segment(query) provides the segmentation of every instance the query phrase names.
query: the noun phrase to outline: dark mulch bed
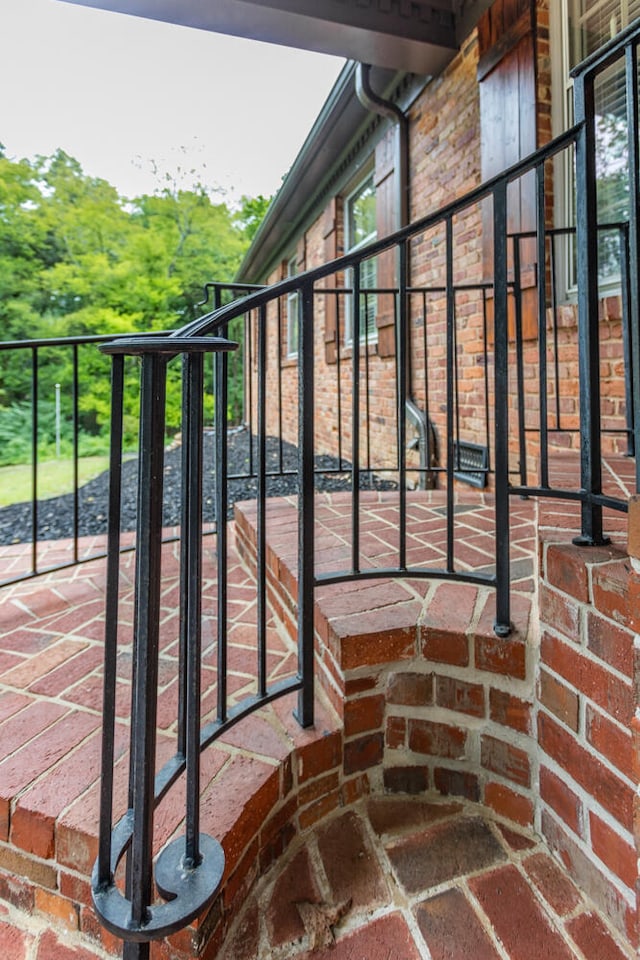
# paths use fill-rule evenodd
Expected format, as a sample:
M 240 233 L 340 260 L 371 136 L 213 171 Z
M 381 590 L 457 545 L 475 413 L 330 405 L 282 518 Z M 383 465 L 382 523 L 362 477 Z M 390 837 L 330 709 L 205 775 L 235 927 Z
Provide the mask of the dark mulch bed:
M 255 471 L 257 462 L 256 440 L 243 430 L 228 434 L 229 518 L 235 502 L 255 498 L 257 494 L 257 479 L 245 475 Z M 266 445 L 267 474 L 280 474 L 267 477 L 267 497 L 283 496 L 297 492 L 297 449 L 292 445 L 269 436 Z M 79 489 L 79 536 L 102 534 L 107 532 L 108 473 L 104 472 Z M 38 502 L 38 539 L 59 539 L 73 536 L 73 495 L 65 495 Z M 166 527 L 180 524 L 181 470 L 181 448 L 166 450 L 164 478 L 163 521 Z M 28 502 L 0 508 L 0 544 L 30 542 L 32 538 L 32 505 Z M 316 461 L 316 489 L 326 491 L 346 490 L 350 488 L 349 464 L 328 456 L 317 456 Z M 122 530 L 135 530 L 137 489 L 137 459 L 123 463 Z M 205 436 L 204 457 L 204 521 L 215 521 L 215 472 L 213 435 Z M 378 489 L 394 489 L 396 483 L 368 474 L 363 479 L 364 485 Z

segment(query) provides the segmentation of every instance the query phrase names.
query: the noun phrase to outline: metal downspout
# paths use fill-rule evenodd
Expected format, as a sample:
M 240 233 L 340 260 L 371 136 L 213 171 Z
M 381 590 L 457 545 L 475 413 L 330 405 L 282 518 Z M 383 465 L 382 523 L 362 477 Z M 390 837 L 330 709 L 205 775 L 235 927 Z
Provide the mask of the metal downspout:
M 409 136 L 409 124 L 406 115 L 398 105 L 391 101 L 384 99 L 374 92 L 370 83 L 371 66 L 367 64 L 357 63 L 355 79 L 357 97 L 364 107 L 372 112 L 396 122 L 397 126 L 395 150 L 395 168 L 398 172 L 398 229 L 408 225 L 410 218 Z M 426 415 L 418 407 L 412 397 L 411 388 L 411 356 L 408 350 L 406 377 L 406 414 L 417 430 L 419 435 L 418 443 L 420 463 L 420 472 L 419 489 L 426 489 L 428 485 L 428 471 L 430 467 L 430 444 L 429 427 Z M 410 345 L 410 315 L 407 309 L 405 336 L 407 345 Z M 406 286 L 410 287 L 410 262 L 407 256 L 406 265 Z
M 392 101 L 384 100 L 372 90 L 370 83 L 371 66 L 367 64 L 357 63 L 355 79 L 357 96 L 360 102 L 365 108 L 377 114 L 396 121 L 398 125 L 396 141 L 396 167 L 399 171 L 398 222 L 397 227 L 401 228 L 409 224 L 409 149 L 408 138 L 409 126 L 407 118 L 401 108 Z

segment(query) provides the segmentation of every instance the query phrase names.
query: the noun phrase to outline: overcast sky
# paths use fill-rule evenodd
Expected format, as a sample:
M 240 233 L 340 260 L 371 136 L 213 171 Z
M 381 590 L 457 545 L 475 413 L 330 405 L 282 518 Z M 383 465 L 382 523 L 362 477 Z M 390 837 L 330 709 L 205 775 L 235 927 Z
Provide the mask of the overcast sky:
M 0 140 L 11 158 L 51 153 L 59 146 L 79 160 L 87 173 L 110 180 L 125 197 L 152 191 L 157 181 L 152 172 L 153 162 L 163 170 L 195 169 L 209 185 L 223 187 L 230 196 L 272 194 L 295 158 L 344 61 L 334 58 L 72 5 L 56 0 L 0 0 Z

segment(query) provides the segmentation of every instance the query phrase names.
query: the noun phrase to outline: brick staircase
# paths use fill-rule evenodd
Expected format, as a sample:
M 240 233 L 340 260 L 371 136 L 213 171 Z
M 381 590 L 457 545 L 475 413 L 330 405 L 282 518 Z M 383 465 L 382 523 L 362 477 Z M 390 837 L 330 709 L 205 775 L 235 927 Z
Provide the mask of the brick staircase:
M 292 697 L 276 702 L 229 733 L 203 754 L 203 829 L 221 840 L 228 860 L 221 894 L 205 918 L 151 950 L 154 960 L 217 957 L 228 935 L 236 946 L 224 948 L 227 960 L 271 955 L 263 918 L 248 953 L 236 947 L 253 922 L 262 891 L 273 888 L 305 847 L 321 850 L 320 837 L 353 821 L 392 887 L 381 898 L 345 915 L 332 958 L 345 960 L 366 947 L 372 958 L 394 956 L 384 949 L 406 925 L 412 939 L 405 957 L 438 955 L 432 928 L 446 932 L 459 912 L 464 918 L 452 957 L 471 957 L 463 931 L 479 924 L 487 938 L 486 957 L 538 959 L 541 955 L 611 960 L 633 956 L 637 942 L 633 866 L 633 817 L 637 778 L 631 734 L 634 619 L 618 602 L 638 588 L 624 545 L 627 528 L 617 521 L 617 545 L 594 554 L 565 545 L 576 511 L 557 505 L 540 509 L 541 540 L 537 550 L 534 503 L 520 502 L 513 508 L 514 636 L 499 641 L 492 632 L 492 593 L 483 587 L 423 580 L 334 585 L 320 588 L 316 610 L 318 686 L 316 727 L 303 732 L 292 718 Z M 117 954 L 122 945 L 99 927 L 90 906 L 89 877 L 96 851 L 104 566 L 99 562 L 5 589 L 0 657 L 0 824 L 0 946 L 15 960 L 80 960 Z M 297 511 L 293 500 L 270 502 L 267 527 L 271 678 L 282 678 L 295 670 L 293 618 Z M 256 599 L 250 571 L 255 543 L 255 507 L 245 503 L 237 512 L 229 639 L 233 649 L 230 689 L 241 696 L 250 688 Z M 409 860 L 439 849 L 435 824 L 448 836 L 449 856 L 460 847 L 455 826 L 471 821 L 500 848 L 495 860 L 460 863 L 458 872 L 408 892 L 403 873 L 388 850 L 406 839 Z M 159 733 L 168 746 L 176 713 L 176 545 L 165 548 Z M 463 561 L 476 568 L 488 564 L 492 503 L 479 496 L 459 504 L 456 519 Z M 393 496 L 378 493 L 364 496 L 363 551 L 381 565 L 396 536 Z M 485 895 L 496 879 L 504 882 L 504 896 L 522 883 L 529 917 L 541 915 L 558 952 L 541 954 L 523 924 L 519 932 L 502 928 L 510 913 Z M 333 495 L 318 503 L 319 563 L 329 569 L 344 553 L 350 500 Z M 411 495 L 410 549 L 442 551 L 445 536 L 441 502 L 432 493 Z M 132 591 L 132 558 L 123 563 L 121 601 L 120 714 L 122 734 L 127 726 Z M 157 845 L 181 829 L 180 789 L 162 802 L 157 815 Z M 339 901 L 345 880 L 332 879 L 314 853 L 313 894 Z M 404 797 L 398 823 L 380 833 L 372 813 L 390 792 Z M 300 940 L 290 952 L 311 952 L 312 938 L 289 900 Z M 205 661 L 213 643 L 214 608 L 206 614 Z M 215 671 L 210 670 L 205 714 L 214 709 Z M 534 587 L 539 571 L 542 626 L 539 634 Z M 567 900 L 560 909 L 552 891 L 564 882 Z M 544 864 L 545 882 L 534 880 L 535 863 Z M 125 808 L 121 775 L 115 806 Z M 539 833 L 559 858 L 551 861 Z M 209 595 L 215 596 L 215 574 L 210 574 Z M 438 805 L 438 794 L 459 798 Z M 121 746 L 120 773 L 128 762 Z

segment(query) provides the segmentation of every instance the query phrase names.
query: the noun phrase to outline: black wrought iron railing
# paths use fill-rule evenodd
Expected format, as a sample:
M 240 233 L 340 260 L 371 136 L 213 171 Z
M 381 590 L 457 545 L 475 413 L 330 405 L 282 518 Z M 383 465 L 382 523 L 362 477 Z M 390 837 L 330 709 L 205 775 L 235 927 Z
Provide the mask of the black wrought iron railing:
M 122 335 L 97 335 L 0 342 L 0 433 L 4 463 L 10 473 L 20 470 L 28 479 L 13 496 L 3 496 L 0 508 L 0 545 L 25 544 L 29 549 L 0 581 L 0 587 L 106 556 L 107 504 L 86 487 L 82 471 L 85 457 L 99 460 L 98 471 L 105 470 L 109 445 L 109 420 L 104 411 L 110 409 L 111 373 L 108 358 L 102 357 L 96 347 L 120 339 Z M 128 439 L 126 455 L 135 458 L 137 451 L 138 406 L 136 396 L 129 398 L 127 421 L 132 434 Z M 45 475 L 56 475 L 55 489 L 45 490 Z M 62 539 L 69 544 L 68 550 L 50 549 Z M 122 550 L 135 549 L 133 537 L 130 543 L 120 545 Z M 0 475 L 0 494 L 5 492 Z
M 28 471 L 28 482 L 22 485 L 20 496 L 5 500 L 6 509 L 0 508 L 0 543 L 5 544 L 27 543 L 30 555 L 18 570 L 2 580 L 1 586 L 105 555 L 105 550 L 81 551 L 80 540 L 86 526 L 80 493 L 81 483 L 80 466 L 83 438 L 82 421 L 91 418 L 95 427 L 95 411 L 87 411 L 83 405 L 87 383 L 84 362 L 91 357 L 91 386 L 109 402 L 109 364 L 101 360 L 95 346 L 114 340 L 112 335 L 39 339 L 24 341 L 0 341 L 0 394 L 3 419 L 2 440 L 5 465 L 17 464 Z M 63 523 L 60 522 L 60 506 L 56 503 L 56 523 L 52 531 L 43 493 L 43 471 L 50 471 L 52 461 L 67 468 L 59 493 L 65 497 Z M 43 557 L 43 543 L 63 537 L 69 539 L 71 546 L 66 560 L 49 563 Z
M 106 926 L 125 941 L 126 960 L 148 958 L 149 941 L 176 930 L 208 907 L 223 872 L 223 858 L 217 843 L 199 834 L 199 753 L 233 723 L 284 693 L 298 693 L 297 717 L 304 727 L 314 722 L 314 596 L 318 585 L 374 578 L 440 578 L 494 587 L 496 595 L 495 631 L 504 638 L 510 633 L 509 552 L 510 499 L 514 494 L 569 498 L 582 505 L 581 542 L 603 543 L 603 509 L 626 510 L 626 501 L 602 490 L 602 407 L 593 90 L 595 76 L 615 58 L 625 58 L 629 99 L 628 143 L 633 201 L 628 224 L 629 361 L 633 406 L 638 409 L 638 174 L 637 33 L 629 30 L 576 74 L 578 124 L 541 150 L 449 205 L 369 247 L 218 308 L 170 337 L 124 339 L 102 348 L 114 356 L 112 486 L 105 653 L 104 732 L 99 854 L 93 880 L 95 907 Z M 242 342 L 239 373 L 257 486 L 256 655 L 253 693 L 235 700 L 227 688 L 227 569 L 229 553 L 226 524 L 219 524 L 216 542 L 217 597 L 203 593 L 202 536 L 203 354 L 215 354 L 216 516 L 225 518 L 228 510 L 229 368 L 236 342 Z M 553 165 L 565 153 L 575 165 L 578 189 L 575 237 L 578 319 L 574 345 L 579 369 L 578 405 L 579 477 L 574 485 L 553 481 L 547 368 L 550 349 L 546 318 L 551 304 L 549 195 Z M 128 810 L 112 830 L 114 738 L 118 645 L 118 517 L 124 356 L 138 356 L 141 370 L 140 459 Z M 167 372 L 175 362 L 183 365 L 183 454 L 178 729 L 173 757 L 156 773 L 156 716 L 162 559 L 163 413 Z M 270 685 L 267 670 L 269 648 L 266 544 L 271 474 L 267 437 L 272 433 L 292 445 L 298 498 L 297 573 L 297 671 L 289 678 Z M 534 183 L 538 227 L 528 240 L 536 331 L 530 342 L 538 373 L 529 399 L 537 403 L 536 476 L 531 481 L 517 461 L 527 454 L 526 389 L 523 314 L 518 307 L 518 255 L 508 231 L 514 185 Z M 487 450 L 470 472 L 490 477 L 495 513 L 495 555 L 489 567 L 471 568 L 458 556 L 456 513 L 465 440 Z M 352 529 L 344 563 L 327 570 L 314 539 L 316 501 L 324 439 L 337 424 L 336 458 L 325 470 L 347 477 Z M 416 561 L 407 549 L 411 518 L 410 479 L 434 473 L 441 492 L 446 534 L 445 558 L 439 565 Z M 397 510 L 396 555 L 380 564 L 367 555 L 364 532 L 366 500 L 361 490 L 383 472 L 395 485 L 387 494 Z M 155 805 L 186 770 L 185 835 L 153 858 Z M 202 610 L 215 599 L 217 692 L 215 716 L 201 721 Z M 408 444 L 416 408 L 430 427 L 418 431 L 420 443 L 432 431 L 438 441 L 426 464 Z M 383 274 L 392 258 L 396 281 L 371 285 L 371 262 Z M 472 243 L 492 251 L 489 265 L 470 252 Z M 115 880 L 121 860 L 126 860 L 124 888 Z M 630 428 L 626 419 L 619 429 L 626 443 Z M 372 316 L 392 320 L 373 327 Z M 298 342 L 292 357 L 283 344 Z M 297 324 L 285 340 L 284 326 Z
M 27 415 L 29 491 L 18 507 L 20 523 L 14 528 L 16 509 L 0 511 L 0 543 L 29 543 L 29 562 L 1 581 L 0 586 L 106 556 L 106 546 L 96 547 L 95 535 L 102 530 L 106 536 L 106 505 L 84 488 L 80 475 L 82 447 L 80 406 L 87 417 L 83 394 L 83 352 L 115 338 L 94 336 L 0 343 L 4 363 L 20 373 L 23 397 L 28 386 L 30 394 Z M 577 325 L 570 326 L 567 346 L 562 273 L 570 246 L 575 244 L 576 227 L 555 228 L 547 230 L 547 268 L 546 351 L 534 381 L 525 375 L 531 341 L 537 342 L 539 319 L 536 313 L 534 330 L 523 321 L 527 297 L 533 291 L 528 278 L 531 268 L 523 249 L 538 237 L 535 231 L 509 233 L 510 258 L 509 299 L 513 305 L 512 346 L 510 357 L 511 435 L 516 444 L 509 461 L 510 484 L 533 491 L 548 474 L 555 440 L 562 434 L 577 446 L 579 436 L 577 383 L 567 380 L 565 353 L 577 345 Z M 413 369 L 409 377 L 409 448 L 417 452 L 408 462 L 409 483 L 421 489 L 437 487 L 447 471 L 438 450 L 434 401 L 428 388 L 429 334 L 433 305 L 446 294 L 443 286 L 412 286 L 407 289 L 412 320 L 410 354 L 420 355 L 422 370 Z M 490 384 L 492 340 L 489 330 L 492 283 L 454 284 L 454 300 L 474 297 L 482 324 L 477 353 L 482 384 L 473 430 L 465 430 L 459 415 L 454 418 L 454 477 L 484 488 L 491 480 Z M 250 310 L 230 321 L 231 335 L 240 345 L 229 357 L 227 373 L 227 420 L 230 427 L 243 433 L 244 463 L 224 473 L 228 481 L 256 480 L 256 425 L 255 312 Z M 617 449 L 634 457 L 635 430 L 632 391 L 629 223 L 598 224 L 598 232 L 613 241 L 619 273 L 614 300 L 619 307 L 618 365 L 625 395 L 616 415 L 603 416 L 602 436 L 618 439 Z M 344 392 L 339 389 L 341 365 L 351 357 L 338 338 L 335 369 L 328 368 L 332 383 L 326 406 L 335 414 L 333 442 L 325 442 L 315 464 L 316 486 L 349 486 L 351 463 L 343 422 Z M 281 350 L 272 352 L 276 366 L 274 410 L 279 414 L 267 427 L 272 451 L 266 477 L 290 481 L 287 490 L 296 488 L 297 466 L 291 424 L 284 422 L 283 404 L 292 358 Z M 64 394 L 56 412 L 63 427 L 65 450 L 57 455 L 69 468 L 63 500 L 45 501 L 39 479 L 50 463 L 39 452 L 43 434 L 52 448 L 54 397 L 45 397 L 40 370 L 47 369 L 48 390 L 51 394 L 51 367 L 66 371 Z M 376 383 L 365 375 L 364 412 L 359 432 L 365 440 L 360 474 L 381 486 L 397 487 L 400 447 L 385 440 L 385 459 L 380 457 L 371 413 L 376 401 Z M 204 306 L 211 300 L 215 309 L 265 287 L 238 283 L 216 282 L 206 284 Z M 331 297 L 338 316 L 345 317 L 354 292 L 349 287 L 315 291 L 315 308 Z M 398 288 L 369 288 L 364 297 L 388 302 L 394 330 L 398 329 Z M 50 540 L 69 539 L 68 558 L 52 563 L 42 559 Z M 465 370 L 454 363 L 454 410 L 461 411 Z M 283 343 L 286 320 L 280 299 L 272 333 L 274 342 Z M 103 377 L 102 395 L 108 393 L 108 365 L 97 372 L 93 361 L 91 372 L 92 390 L 98 373 Z M 211 498 L 216 455 L 208 450 Z M 369 359 L 377 356 L 377 344 L 364 337 Z M 169 529 L 180 521 L 165 521 L 165 540 L 177 539 Z M 215 511 L 210 511 L 210 532 L 215 532 Z M 134 538 L 120 550 L 136 549 Z M 137 453 L 137 438 L 130 450 L 132 459 Z M 49 517 L 53 511 L 57 521 L 52 530 Z M 208 369 L 209 391 L 214 389 Z M 546 402 L 546 416 L 538 412 Z

